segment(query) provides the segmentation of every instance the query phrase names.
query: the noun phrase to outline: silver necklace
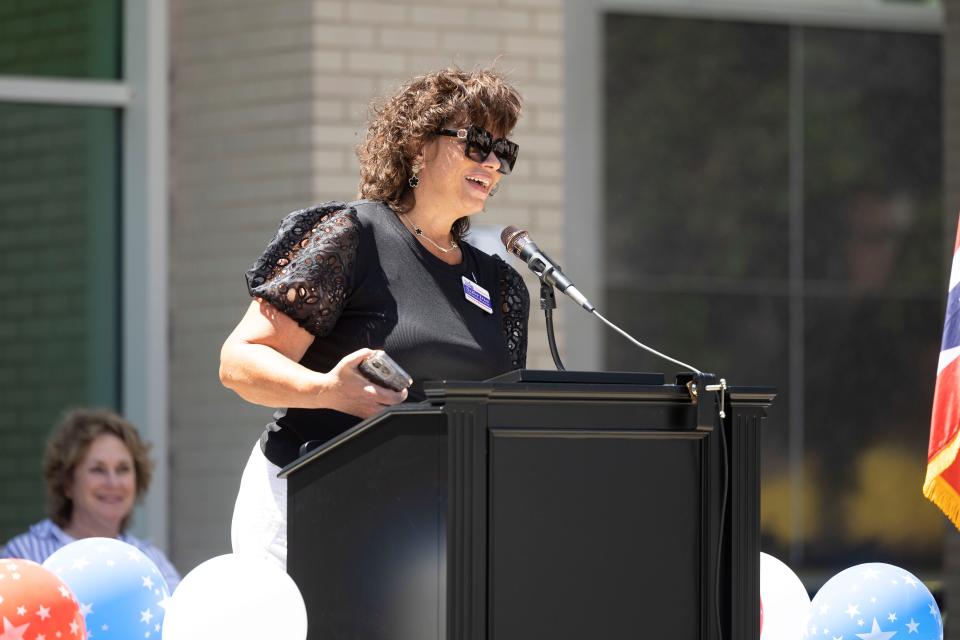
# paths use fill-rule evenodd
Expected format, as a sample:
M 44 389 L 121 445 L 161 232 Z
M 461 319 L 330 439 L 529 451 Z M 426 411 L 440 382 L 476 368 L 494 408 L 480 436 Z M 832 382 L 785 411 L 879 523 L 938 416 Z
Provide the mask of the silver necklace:
M 445 248 L 424 234 L 421 228 L 415 225 L 407 219 L 405 213 L 400 213 L 399 215 L 404 222 L 415 234 L 417 236 L 424 239 L 435 247 L 440 251 L 444 253 L 448 253 L 458 249 L 458 243 L 451 240 L 449 248 Z

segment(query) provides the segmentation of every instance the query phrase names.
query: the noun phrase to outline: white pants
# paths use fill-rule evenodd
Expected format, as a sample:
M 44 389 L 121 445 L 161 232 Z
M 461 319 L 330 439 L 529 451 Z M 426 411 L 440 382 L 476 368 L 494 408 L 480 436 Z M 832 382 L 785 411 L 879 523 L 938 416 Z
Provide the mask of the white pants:
M 244 470 L 233 514 L 231 532 L 233 553 L 253 554 L 272 562 L 285 571 L 287 555 L 287 480 L 276 477 L 281 468 L 266 459 L 262 452 L 258 441 L 254 446 Z

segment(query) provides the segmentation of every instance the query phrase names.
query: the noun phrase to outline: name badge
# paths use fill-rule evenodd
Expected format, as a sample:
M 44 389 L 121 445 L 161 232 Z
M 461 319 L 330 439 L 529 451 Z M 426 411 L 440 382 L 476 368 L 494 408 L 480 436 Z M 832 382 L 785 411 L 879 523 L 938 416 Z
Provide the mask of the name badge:
M 462 280 L 465 297 L 468 301 L 477 306 L 489 314 L 493 314 L 492 304 L 489 292 L 485 289 L 472 281 L 465 276 L 462 276 Z

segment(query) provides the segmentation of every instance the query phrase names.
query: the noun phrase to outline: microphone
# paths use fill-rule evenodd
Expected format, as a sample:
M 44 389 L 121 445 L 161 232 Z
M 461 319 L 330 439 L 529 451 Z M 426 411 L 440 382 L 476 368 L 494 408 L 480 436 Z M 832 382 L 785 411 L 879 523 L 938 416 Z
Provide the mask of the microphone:
M 553 261 L 531 240 L 527 231 L 508 225 L 501 233 L 501 240 L 508 252 L 513 254 L 525 262 L 536 275 L 568 296 L 587 311 L 593 313 L 596 307 L 575 287 L 570 279 L 564 275 L 559 265 Z

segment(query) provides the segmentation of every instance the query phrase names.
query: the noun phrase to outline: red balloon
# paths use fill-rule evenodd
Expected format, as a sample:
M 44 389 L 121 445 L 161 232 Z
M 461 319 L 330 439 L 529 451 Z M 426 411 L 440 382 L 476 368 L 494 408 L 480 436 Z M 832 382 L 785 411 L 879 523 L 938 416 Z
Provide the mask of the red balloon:
M 0 634 L 0 640 L 83 640 L 87 638 L 83 615 L 80 605 L 64 582 L 49 570 L 34 562 L 20 559 L 1 559 L 0 564 Z

